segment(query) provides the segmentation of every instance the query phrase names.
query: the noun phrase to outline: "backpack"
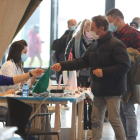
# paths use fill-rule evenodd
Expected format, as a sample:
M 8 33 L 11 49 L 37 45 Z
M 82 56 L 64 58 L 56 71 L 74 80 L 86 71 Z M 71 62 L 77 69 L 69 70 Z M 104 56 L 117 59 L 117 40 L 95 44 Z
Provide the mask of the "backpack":
M 60 47 L 59 48 L 60 39 L 55 39 L 57 40 L 54 40 L 51 46 L 51 50 L 58 51 L 59 51 Z
M 131 67 L 129 72 L 130 76 L 131 79 L 134 84 L 140 85 L 140 54 L 136 49 L 129 47 L 131 48 L 127 48 L 127 51 L 130 57 L 131 63 Z

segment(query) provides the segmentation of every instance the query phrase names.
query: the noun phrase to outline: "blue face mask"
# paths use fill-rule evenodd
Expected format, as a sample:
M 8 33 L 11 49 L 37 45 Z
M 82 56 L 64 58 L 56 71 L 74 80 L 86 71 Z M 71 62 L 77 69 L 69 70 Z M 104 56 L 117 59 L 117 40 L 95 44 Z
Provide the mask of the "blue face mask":
M 26 54 L 22 54 L 21 57 L 22 62 L 24 62 L 28 59 L 28 55 Z
M 75 26 L 71 26 L 71 31 L 75 30 Z
M 109 26 L 109 30 L 112 32 L 116 32 L 118 27 L 115 26 L 114 23 L 110 23 Z

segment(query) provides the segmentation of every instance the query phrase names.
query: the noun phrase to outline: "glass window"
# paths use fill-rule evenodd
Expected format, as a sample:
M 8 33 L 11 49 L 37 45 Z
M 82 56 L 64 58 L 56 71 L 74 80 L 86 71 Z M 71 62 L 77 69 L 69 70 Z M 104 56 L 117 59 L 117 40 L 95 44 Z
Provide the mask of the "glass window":
M 124 17 L 124 21 L 129 24 L 133 19 L 135 17 L 140 17 L 139 9 L 140 1 L 140 0 L 136 0 L 130 1 L 132 0 L 128 1 L 130 0 L 116 0 L 115 3 L 115 8 L 117 8 L 123 13 Z
M 24 67 L 37 67 L 41 66 L 43 67 L 47 67 L 49 66 L 50 56 L 50 16 L 51 0 L 44 0 L 35 11 L 33 14 L 26 23 L 22 29 L 17 35 L 14 39 L 13 42 L 19 40 L 24 39 L 27 41 L 28 45 L 28 52 L 27 52 L 29 57 L 25 63 L 24 62 Z M 6 57 L 7 59 L 8 50 L 6 53 Z
M 85 19 L 90 19 L 94 16 L 99 15 L 104 15 L 105 13 L 105 0 L 85 0 L 87 1 L 83 0 L 84 1 L 80 0 L 69 0 L 71 1 L 63 0 L 59 0 L 58 22 L 58 37 L 61 37 L 68 28 L 67 25 L 67 21 L 70 19 L 76 19 L 77 23 L 80 21 L 84 20 Z

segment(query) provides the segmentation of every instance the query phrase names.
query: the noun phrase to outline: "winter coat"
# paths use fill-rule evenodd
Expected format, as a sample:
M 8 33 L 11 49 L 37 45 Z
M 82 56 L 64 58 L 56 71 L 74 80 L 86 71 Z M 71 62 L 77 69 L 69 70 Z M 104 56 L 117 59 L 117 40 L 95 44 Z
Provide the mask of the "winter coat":
M 131 65 L 129 56 L 125 46 L 122 42 L 117 39 L 113 37 L 110 31 L 108 31 L 106 35 L 100 39 L 97 40 L 93 43 L 90 46 L 83 56 L 74 60 L 70 61 L 61 62 L 60 64 L 62 68 L 62 70 L 79 70 L 84 68 L 91 67 L 90 73 L 92 82 L 91 89 L 94 95 L 97 96 L 119 96 L 124 94 L 127 88 L 126 81 L 127 73 L 129 70 Z M 96 69 L 102 69 L 103 73 L 103 77 L 97 77 L 97 76 L 93 74 L 93 70 L 95 70 Z
M 127 80 L 127 90 L 124 95 L 124 98 L 123 96 L 124 101 L 128 102 L 131 95 L 132 97 L 132 102 L 133 104 L 138 103 L 140 103 L 140 65 L 139 63 L 140 59 L 140 55 L 138 51 L 135 49 L 130 47 L 128 48 L 127 49 L 128 53 L 130 57 L 131 63 L 131 67 L 129 73 L 128 71 Z
M 71 51 L 72 55 L 73 60 L 74 59 L 80 57 L 85 53 L 87 49 L 90 45 L 91 44 L 87 45 L 86 46 L 85 40 L 84 42 L 83 36 L 79 31 L 76 36 L 70 41 L 70 44 L 69 42 L 65 51 L 65 59 L 68 60 L 70 53 Z M 78 78 L 79 76 L 79 75 L 86 76 L 88 76 L 89 78 L 90 74 L 90 70 L 88 67 L 87 69 L 79 71 L 78 74 Z
M 57 39 L 53 41 L 51 48 L 52 51 L 53 49 L 56 53 L 56 56 L 57 62 L 60 62 L 65 60 L 64 55 L 66 47 L 66 46 L 68 42 L 69 35 L 71 31 L 67 30 L 65 32 L 60 39 Z

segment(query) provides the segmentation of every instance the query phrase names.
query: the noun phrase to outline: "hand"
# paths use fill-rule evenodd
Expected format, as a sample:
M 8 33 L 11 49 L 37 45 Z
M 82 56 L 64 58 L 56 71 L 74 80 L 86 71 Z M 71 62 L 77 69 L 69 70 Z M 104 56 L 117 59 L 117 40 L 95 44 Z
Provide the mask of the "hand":
M 103 73 L 102 69 L 95 69 L 97 70 L 93 70 L 93 74 L 94 74 L 98 77 L 103 77 Z
M 41 69 L 41 67 L 40 67 L 36 69 L 32 71 L 31 70 L 31 74 L 34 76 L 41 76 L 42 74 L 45 70 Z
M 15 92 L 15 90 L 13 89 L 11 89 L 7 91 L 6 94 L 14 94 Z
M 60 63 L 58 63 L 54 64 L 51 68 L 51 70 L 58 71 L 62 70 L 61 69 L 61 67 Z

